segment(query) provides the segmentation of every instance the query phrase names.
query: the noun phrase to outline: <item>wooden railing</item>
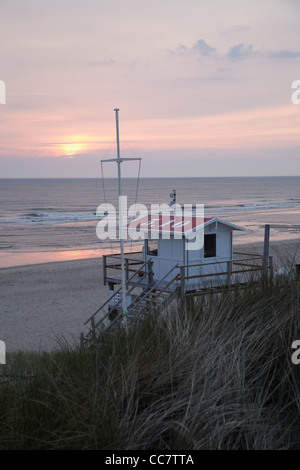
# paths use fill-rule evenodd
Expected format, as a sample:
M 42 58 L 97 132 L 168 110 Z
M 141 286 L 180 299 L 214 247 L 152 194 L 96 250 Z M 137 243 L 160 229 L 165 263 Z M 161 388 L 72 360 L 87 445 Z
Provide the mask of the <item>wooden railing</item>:
M 121 271 L 122 267 L 120 254 L 113 254 L 109 255 L 103 255 L 103 281 L 105 286 L 108 276 L 108 270 L 112 270 Z M 124 260 L 125 262 L 125 277 L 127 282 L 130 276 L 130 274 L 135 272 L 145 263 L 145 259 L 140 259 L 131 258 L 127 255 Z M 141 250 L 136 252 L 130 252 L 129 256 L 132 255 L 142 255 Z M 108 259 L 113 259 L 114 263 L 108 263 Z
M 199 280 L 199 285 L 204 278 L 220 278 L 226 276 L 225 284 L 231 286 L 234 275 L 243 274 L 260 271 L 262 273 L 269 271 L 272 278 L 273 276 L 273 259 L 271 255 L 268 259 L 267 267 L 265 264 L 263 255 L 241 252 L 234 252 L 235 255 L 240 257 L 237 259 L 202 263 L 183 265 L 178 266 L 178 272 L 174 278 L 168 283 L 176 282 L 179 288 L 180 294 L 182 297 L 186 290 L 187 282 L 193 280 Z M 107 274 L 108 269 L 115 270 L 121 270 L 121 258 L 119 254 L 115 255 L 109 255 L 103 256 L 103 269 L 104 285 L 109 277 Z M 145 261 L 132 258 L 126 257 L 125 262 L 126 282 L 129 279 L 130 273 L 135 272 Z M 219 267 L 219 271 L 212 272 L 208 272 L 200 274 L 189 275 L 189 271 L 192 269 L 202 267 Z M 108 264 L 107 259 L 112 259 L 116 262 Z M 142 254 L 141 252 L 134 252 L 133 255 Z M 221 269 L 223 265 L 225 269 Z
M 182 265 L 178 267 L 180 271 L 179 281 L 180 289 L 180 296 L 183 297 L 186 291 L 186 282 L 193 279 L 201 281 L 202 279 L 207 278 L 226 276 L 226 284 L 229 288 L 232 284 L 232 279 L 233 275 L 249 273 L 259 271 L 262 273 L 266 271 L 270 271 L 270 277 L 273 278 L 273 259 L 270 255 L 268 266 L 264 266 L 264 260 L 263 256 L 254 254 L 236 252 L 233 254 L 243 255 L 247 258 L 236 259 L 224 261 L 219 261 L 211 263 L 202 263 L 190 265 Z M 226 269 L 222 271 L 191 275 L 186 274 L 186 269 L 209 266 L 214 266 L 218 267 L 220 265 L 226 265 Z M 241 267 L 246 269 L 240 269 Z

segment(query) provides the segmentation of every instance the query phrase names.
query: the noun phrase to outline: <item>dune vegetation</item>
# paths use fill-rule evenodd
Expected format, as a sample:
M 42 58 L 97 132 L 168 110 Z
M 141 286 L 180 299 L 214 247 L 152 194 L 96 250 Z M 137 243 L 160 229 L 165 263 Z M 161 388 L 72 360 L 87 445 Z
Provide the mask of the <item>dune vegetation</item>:
M 273 283 L 266 282 L 217 294 L 210 293 L 155 315 L 150 315 L 127 330 L 122 327 L 102 335 L 101 340 L 92 347 L 71 346 L 61 341 L 56 351 L 49 353 L 16 353 L 7 355 L 7 366 L 1 366 L 0 389 L 0 449 L 69 449 L 134 450 L 153 449 L 157 450 L 264 449 L 300 449 L 300 366 L 292 362 L 292 342 L 300 338 L 300 280 L 294 275 L 284 275 L 275 279 Z

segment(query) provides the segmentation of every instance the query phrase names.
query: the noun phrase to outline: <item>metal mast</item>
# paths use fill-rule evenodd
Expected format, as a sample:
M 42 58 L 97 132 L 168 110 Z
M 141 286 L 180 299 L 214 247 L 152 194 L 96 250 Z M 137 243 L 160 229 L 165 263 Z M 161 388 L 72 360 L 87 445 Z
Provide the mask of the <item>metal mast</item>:
M 124 246 L 123 218 L 122 195 L 121 172 L 121 164 L 123 161 L 136 160 L 141 160 L 141 158 L 120 158 L 120 152 L 119 129 L 119 109 L 115 107 L 116 125 L 116 132 L 117 154 L 117 158 L 113 159 L 101 160 L 101 162 L 116 162 L 118 169 L 118 184 L 119 206 L 119 231 L 120 237 L 121 259 L 121 270 L 122 300 L 122 314 L 124 320 L 126 317 L 126 286 L 125 269 Z

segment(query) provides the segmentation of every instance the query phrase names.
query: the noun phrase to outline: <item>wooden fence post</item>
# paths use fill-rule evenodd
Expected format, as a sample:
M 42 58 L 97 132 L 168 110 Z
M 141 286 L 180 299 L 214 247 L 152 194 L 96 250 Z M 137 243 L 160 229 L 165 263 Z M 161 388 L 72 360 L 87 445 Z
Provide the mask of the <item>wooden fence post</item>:
M 148 285 L 150 286 L 153 282 L 153 262 L 151 261 L 149 261 L 147 267 L 148 265 Z
M 232 267 L 232 261 L 228 261 L 227 264 L 227 285 L 229 289 L 231 286 Z
M 273 282 L 274 274 L 273 258 L 273 256 L 269 256 L 269 262 L 270 276 L 271 282 Z
M 185 288 L 185 268 L 184 266 L 180 266 L 180 296 L 182 300 L 184 298 Z
M 93 339 L 95 342 L 96 338 L 95 323 L 94 317 L 91 318 L 92 334 Z

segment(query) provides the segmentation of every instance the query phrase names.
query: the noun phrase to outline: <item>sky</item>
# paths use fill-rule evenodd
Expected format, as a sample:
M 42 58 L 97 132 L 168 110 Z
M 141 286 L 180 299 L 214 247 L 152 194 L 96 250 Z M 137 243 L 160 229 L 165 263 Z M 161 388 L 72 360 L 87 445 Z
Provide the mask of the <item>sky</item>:
M 101 159 L 116 158 L 116 143 L 115 108 L 119 108 L 121 158 L 142 157 L 141 177 L 265 176 L 300 175 L 300 104 L 293 102 L 292 95 L 298 91 L 291 84 L 300 78 L 300 0 L 83 0 L 0 0 L 0 84 L 5 83 L 5 104 L 0 103 L 0 178 L 101 177 Z M 137 162 L 122 163 L 122 176 L 136 177 Z M 116 176 L 116 164 L 105 163 L 105 177 Z

